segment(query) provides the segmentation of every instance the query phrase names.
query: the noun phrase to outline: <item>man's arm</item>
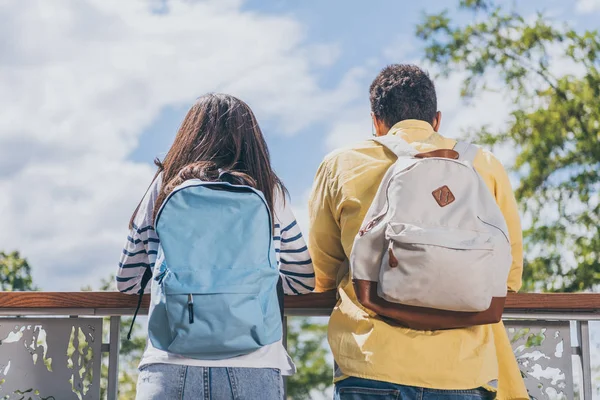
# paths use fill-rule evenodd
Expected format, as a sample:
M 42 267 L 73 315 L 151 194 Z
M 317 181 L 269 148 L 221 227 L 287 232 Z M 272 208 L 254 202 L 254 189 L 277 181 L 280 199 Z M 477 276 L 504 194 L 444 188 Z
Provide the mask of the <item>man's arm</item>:
M 513 262 L 508 276 L 507 287 L 509 291 L 516 292 L 520 289 L 522 284 L 523 262 L 523 243 L 521 222 L 517 203 L 511 185 L 509 178 L 502 164 L 495 157 L 488 153 L 491 158 L 491 163 L 493 170 L 495 185 L 494 190 L 494 194 L 497 203 L 505 219 L 508 229 Z
M 364 300 L 360 303 L 368 309 L 373 311 L 382 319 L 391 324 L 395 324 L 417 330 L 431 331 L 460 328 L 497 323 L 501 320 L 503 310 L 506 298 L 493 298 L 489 309 L 482 312 L 458 312 L 404 305 L 388 302 L 377 295 L 377 285 L 368 285 L 366 281 L 354 280 L 354 286 L 358 298 Z
M 334 205 L 336 200 L 336 196 L 331 189 L 331 182 L 330 171 L 325 160 L 318 169 L 309 201 L 309 237 L 308 242 L 309 252 L 313 261 L 316 282 L 315 291 L 320 292 L 336 289 L 336 280 L 339 266 L 346 257 L 341 243 L 341 233 L 337 211 L 338 207 Z

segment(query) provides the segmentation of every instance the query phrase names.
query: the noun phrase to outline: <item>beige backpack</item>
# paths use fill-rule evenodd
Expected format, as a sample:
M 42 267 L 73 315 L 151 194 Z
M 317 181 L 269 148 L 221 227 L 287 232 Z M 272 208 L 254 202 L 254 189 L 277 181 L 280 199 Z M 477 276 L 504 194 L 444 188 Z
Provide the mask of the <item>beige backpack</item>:
M 476 146 L 460 141 L 453 151 L 444 149 L 420 154 L 400 137 L 388 135 L 374 139 L 399 157 L 385 175 L 354 243 L 350 259 L 350 270 L 358 300 L 367 308 L 376 308 L 378 313 L 394 319 L 394 307 L 410 306 L 431 309 L 474 313 L 486 311 L 492 306 L 494 298 L 503 307 L 507 291 L 506 283 L 512 261 L 511 248 L 505 220 L 492 194 L 472 165 L 478 150 Z

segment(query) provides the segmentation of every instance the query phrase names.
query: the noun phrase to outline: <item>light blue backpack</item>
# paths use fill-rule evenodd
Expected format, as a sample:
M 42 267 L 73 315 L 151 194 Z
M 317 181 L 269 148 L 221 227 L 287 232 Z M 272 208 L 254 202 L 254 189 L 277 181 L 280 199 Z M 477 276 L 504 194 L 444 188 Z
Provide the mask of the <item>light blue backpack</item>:
M 249 187 L 220 182 L 204 182 L 193 178 L 173 190 L 163 203 L 156 217 L 155 228 L 161 242 L 152 292 L 152 303 L 148 326 L 149 338 L 155 348 L 191 358 L 204 359 L 223 359 L 246 354 L 282 339 L 282 324 L 277 292 L 279 274 L 272 239 L 273 228 L 270 210 L 261 192 Z

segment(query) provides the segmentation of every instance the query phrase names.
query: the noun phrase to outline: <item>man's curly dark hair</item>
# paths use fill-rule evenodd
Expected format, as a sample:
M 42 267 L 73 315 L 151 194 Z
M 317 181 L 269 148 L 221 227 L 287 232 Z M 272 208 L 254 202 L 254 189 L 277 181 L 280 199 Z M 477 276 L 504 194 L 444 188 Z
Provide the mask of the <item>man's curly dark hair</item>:
M 370 95 L 371 109 L 375 116 L 389 128 L 401 121 L 409 119 L 415 119 L 433 123 L 437 110 L 437 101 L 434 83 L 430 78 L 428 73 L 415 65 L 403 64 L 392 64 L 383 69 L 374 80 L 370 87 Z

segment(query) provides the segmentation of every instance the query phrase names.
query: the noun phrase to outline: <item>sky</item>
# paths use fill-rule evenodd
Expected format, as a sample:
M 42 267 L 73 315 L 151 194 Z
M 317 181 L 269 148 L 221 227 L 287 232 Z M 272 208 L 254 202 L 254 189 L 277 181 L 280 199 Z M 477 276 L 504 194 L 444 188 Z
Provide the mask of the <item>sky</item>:
M 0 0 L 0 251 L 19 250 L 32 266 L 34 281 L 44 291 L 71 291 L 86 286 L 99 287 L 101 279 L 115 273 L 130 215 L 154 175 L 153 159 L 165 155 L 185 114 L 195 99 L 206 92 L 225 92 L 239 97 L 251 105 L 267 138 L 274 167 L 287 186 L 301 227 L 307 231 L 307 199 L 318 164 L 330 150 L 369 138 L 371 131 L 367 87 L 381 68 L 390 63 L 407 62 L 423 64 L 423 46 L 413 33 L 424 12 L 438 12 L 457 3 L 446 1 L 401 2 L 394 0 L 363 1 L 333 0 L 211 0 L 207 1 L 161 0 Z M 436 80 L 440 108 L 444 116 L 441 133 L 457 138 L 464 129 L 486 123 L 502 127 L 511 107 L 499 94 L 486 94 L 468 107 L 459 97 L 461 74 L 459 70 L 447 78 Z M 600 0 L 519 2 L 518 9 L 525 16 L 541 10 L 558 22 L 568 21 L 580 29 L 598 28 Z M 509 165 L 513 154 L 505 150 L 498 156 Z M 471 16 L 450 11 L 460 22 L 468 22 Z

